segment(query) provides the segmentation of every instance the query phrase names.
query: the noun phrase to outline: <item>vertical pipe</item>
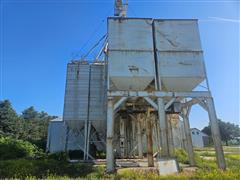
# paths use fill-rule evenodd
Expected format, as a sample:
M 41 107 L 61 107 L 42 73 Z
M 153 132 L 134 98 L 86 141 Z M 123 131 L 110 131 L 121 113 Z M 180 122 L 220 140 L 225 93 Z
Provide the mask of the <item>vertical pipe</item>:
M 108 98 L 107 115 L 107 148 L 106 152 L 107 166 L 107 172 L 113 172 L 115 170 L 114 161 L 113 143 L 114 123 L 113 105 L 113 100 L 112 98 Z
M 137 122 L 137 135 L 138 141 L 137 139 L 138 143 L 138 154 L 139 158 L 143 158 L 143 152 L 142 141 L 142 137 L 141 128 L 140 119 L 138 115 Z
M 148 112 L 147 119 L 147 153 L 148 163 L 148 167 L 154 167 L 153 154 L 153 148 L 152 133 L 152 124 L 149 110 Z
M 166 116 L 165 113 L 164 102 L 162 98 L 158 98 L 158 111 L 159 123 L 160 129 L 161 145 L 162 152 L 161 155 L 163 157 L 168 157 L 169 155 L 168 149 L 167 132 Z
M 87 143 L 88 129 L 88 125 L 87 120 L 85 120 L 84 131 L 84 155 L 83 159 L 86 160 L 87 154 Z
M 215 148 L 216 154 L 217 163 L 219 168 L 225 170 L 226 168 L 225 160 L 223 150 L 221 143 L 221 139 L 220 134 L 218 122 L 215 109 L 213 100 L 212 98 L 208 98 L 207 101 L 208 111 L 210 123 L 211 124 L 211 128 L 212 136 Z
M 194 157 L 193 148 L 191 134 L 190 126 L 189 121 L 187 110 L 186 108 L 183 108 L 183 118 L 184 128 L 186 139 L 187 151 L 190 164 L 190 166 L 194 166 L 195 164 Z
M 88 104 L 87 113 L 87 117 L 85 121 L 85 130 L 84 137 L 85 135 L 84 155 L 84 160 L 88 159 L 88 153 L 89 153 L 88 151 L 89 147 L 88 149 L 89 143 L 89 134 L 88 136 L 89 132 L 88 133 L 89 129 L 89 119 L 90 107 L 90 103 L 91 99 L 90 101 L 91 84 L 91 65 L 89 65 L 89 74 L 88 79 L 89 77 L 88 82 Z
M 152 30 L 153 44 L 154 54 L 155 70 L 155 87 L 156 85 L 155 89 L 157 90 L 161 90 L 162 88 L 161 83 L 161 79 L 160 74 L 158 63 L 157 50 L 156 43 L 155 30 L 156 32 L 155 27 L 154 20 L 152 20 Z
M 87 141 L 87 149 L 86 153 L 87 151 L 86 156 L 87 154 L 86 158 L 88 161 L 89 157 L 89 153 L 90 139 L 91 127 L 91 123 L 89 120 L 88 124 L 88 128 Z

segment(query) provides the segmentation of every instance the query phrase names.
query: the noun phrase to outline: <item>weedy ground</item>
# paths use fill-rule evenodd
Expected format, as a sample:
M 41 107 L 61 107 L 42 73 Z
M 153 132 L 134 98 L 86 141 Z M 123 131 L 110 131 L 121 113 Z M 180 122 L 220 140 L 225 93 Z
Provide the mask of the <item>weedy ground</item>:
M 214 158 L 215 154 L 214 149 L 212 148 L 195 149 L 195 159 L 197 166 L 197 171 L 186 171 L 182 167 L 180 173 L 174 175 L 164 176 L 159 176 L 156 172 L 152 171 L 140 170 L 135 169 L 135 170 L 126 168 L 114 174 L 109 175 L 105 173 L 105 165 L 89 165 L 78 163 L 69 163 L 64 161 L 50 160 L 46 159 L 42 160 L 29 160 L 25 159 L 11 160 L 0 161 L 0 177 L 10 179 L 34 179 L 38 178 L 45 179 L 57 179 L 61 180 L 74 179 L 115 179 L 150 180 L 150 179 L 157 180 L 170 180 L 175 179 L 182 180 L 189 179 L 193 180 L 198 179 L 221 180 L 240 180 L 240 153 L 239 148 L 231 147 L 224 147 L 225 156 L 227 167 L 227 171 L 222 171 L 218 169 Z M 177 150 L 175 153 L 177 158 L 179 162 L 184 164 L 188 163 L 187 155 L 185 151 L 181 150 Z

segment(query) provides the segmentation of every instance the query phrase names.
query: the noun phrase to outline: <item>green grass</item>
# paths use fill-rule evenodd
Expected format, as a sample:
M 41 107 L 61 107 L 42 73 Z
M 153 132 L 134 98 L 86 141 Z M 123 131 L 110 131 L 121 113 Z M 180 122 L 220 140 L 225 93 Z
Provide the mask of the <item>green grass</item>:
M 127 179 L 146 180 L 150 179 L 161 180 L 176 179 L 180 180 L 195 179 L 203 179 L 216 180 L 220 179 L 227 180 L 240 180 L 240 154 L 235 149 L 230 153 L 225 154 L 227 166 L 227 171 L 222 171 L 218 169 L 215 160 L 206 160 L 201 156 L 212 157 L 213 152 L 207 152 L 205 147 L 204 149 L 195 151 L 195 159 L 198 169 L 196 172 L 189 172 L 183 171 L 175 175 L 163 176 L 159 176 L 156 172 L 152 171 L 140 170 L 122 170 L 117 173 L 109 175 L 105 173 L 105 166 L 101 165 L 86 164 L 78 163 L 69 163 L 65 160 L 65 156 L 61 155 L 49 156 L 48 159 L 29 160 L 25 159 L 9 160 L 4 160 L 0 161 L 0 179 L 5 178 L 9 179 L 10 178 L 33 179 L 39 178 L 44 179 L 57 179 L 62 180 L 73 179 L 89 179 L 93 180 L 102 179 Z M 182 150 L 175 150 L 176 157 L 180 162 L 184 163 L 188 162 L 187 158 L 187 154 Z M 63 157 L 59 162 L 58 157 L 59 157 Z M 232 148 L 227 148 L 228 150 Z
M 44 178 L 50 175 L 63 176 L 67 176 L 73 178 L 80 177 L 84 177 L 93 172 L 97 172 L 93 165 L 89 164 L 73 163 L 69 163 L 66 161 L 59 161 L 52 159 L 36 160 L 19 159 L 15 160 L 4 160 L 0 161 L 0 177 L 3 178 L 24 178 L 29 176 L 33 176 L 37 178 Z

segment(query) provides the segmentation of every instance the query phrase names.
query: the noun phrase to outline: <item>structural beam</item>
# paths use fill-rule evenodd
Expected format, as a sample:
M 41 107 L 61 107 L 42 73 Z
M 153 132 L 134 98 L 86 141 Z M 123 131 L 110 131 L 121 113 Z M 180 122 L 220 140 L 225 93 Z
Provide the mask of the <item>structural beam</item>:
M 194 97 L 198 98 L 203 97 L 211 97 L 211 93 L 208 91 L 204 91 L 186 92 L 174 92 L 156 91 L 149 92 L 147 91 L 108 91 L 108 97 L 181 97 L 185 98 L 190 97 Z
M 126 142 L 126 119 L 123 119 L 121 116 L 119 124 L 121 126 L 119 127 L 120 133 L 120 143 L 119 141 L 120 145 L 120 150 L 121 158 L 125 158 L 125 154 Z
M 168 134 L 167 132 L 168 138 L 169 152 L 170 157 L 174 157 L 174 144 L 172 130 L 171 115 L 167 115 L 166 118 L 167 116 L 167 126 L 168 132 L 167 130 Z
M 190 166 L 195 166 L 194 155 L 192 141 L 190 126 L 189 122 L 189 118 L 188 113 L 189 115 L 189 109 L 185 108 L 183 108 L 183 118 L 184 128 L 186 139 L 186 147 L 187 145 L 186 149 L 187 151 L 190 164 Z
M 161 154 L 162 157 L 169 157 L 168 145 L 167 136 L 167 131 L 166 116 L 165 111 L 164 100 L 162 98 L 158 98 L 158 114 L 160 130 L 161 144 L 162 151 Z
M 148 163 L 148 167 L 154 167 L 153 152 L 153 147 L 152 132 L 152 124 L 150 114 L 150 110 L 148 109 L 146 120 L 147 126 L 147 153 Z
M 113 172 L 115 169 L 114 155 L 113 148 L 113 143 L 114 125 L 114 121 L 113 100 L 112 98 L 108 98 L 107 111 L 107 147 L 106 152 L 107 168 L 107 172 Z
M 165 110 L 167 110 L 172 104 L 176 99 L 175 97 L 171 99 L 165 106 Z
M 132 146 L 133 148 L 130 154 L 131 155 L 134 157 L 135 157 L 135 146 L 136 148 L 135 141 L 135 133 L 136 121 L 133 119 L 131 119 L 132 125 Z
M 138 154 L 139 158 L 143 158 L 143 151 L 142 140 L 142 136 L 141 127 L 140 118 L 137 118 L 137 136 L 138 150 Z
M 158 109 L 158 105 L 150 98 L 148 97 L 144 97 L 144 98 L 156 111 Z
M 191 100 L 186 102 L 181 105 L 182 108 L 186 108 L 195 104 L 199 103 L 201 100 L 199 99 L 193 98 L 195 99 L 191 99 Z
M 224 156 L 223 149 L 221 143 L 221 138 L 219 128 L 218 122 L 215 109 L 213 100 L 212 98 L 208 98 L 207 101 L 208 110 L 209 118 L 211 126 L 211 128 L 212 136 L 215 147 L 217 163 L 219 168 L 224 170 L 226 169 L 226 165 Z
M 114 105 L 114 111 L 124 102 L 127 100 L 127 97 L 123 97 L 117 101 Z
M 208 108 L 205 102 L 203 101 L 199 101 L 198 103 L 202 108 L 208 112 Z

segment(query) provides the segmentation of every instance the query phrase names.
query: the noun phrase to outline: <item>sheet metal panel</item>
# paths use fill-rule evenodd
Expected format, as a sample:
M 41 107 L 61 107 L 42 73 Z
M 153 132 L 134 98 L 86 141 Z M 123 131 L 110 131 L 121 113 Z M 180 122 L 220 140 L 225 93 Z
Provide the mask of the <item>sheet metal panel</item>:
M 108 71 L 109 73 L 109 77 L 112 83 L 111 90 L 145 90 L 145 89 L 151 82 L 155 77 L 155 72 L 154 59 L 153 52 L 136 52 L 134 51 L 130 52 L 118 51 L 111 51 L 108 56 L 109 62 Z
M 108 21 L 108 37 L 109 47 L 108 45 L 109 50 L 136 50 L 151 51 L 153 50 L 152 33 L 152 19 L 146 19 L 127 18 L 121 19 L 123 18 L 109 18 Z
M 197 22 L 196 20 L 154 20 L 155 34 L 155 38 L 157 53 L 158 71 L 163 86 L 163 90 L 168 91 L 190 91 L 196 87 L 200 83 L 205 79 L 205 72 L 203 60 L 203 55 L 201 47 L 200 39 Z
M 158 52 L 158 64 L 160 76 L 163 84 L 164 90 L 173 91 L 187 91 L 191 90 L 204 80 L 205 76 L 203 60 L 203 56 L 202 52 Z
M 104 82 L 104 66 L 102 65 L 98 65 L 92 64 L 91 67 L 91 71 L 90 90 L 90 95 L 89 114 L 89 120 L 103 120 L 105 119 L 104 112 L 105 108 L 104 107 L 105 102 L 104 95 L 105 91 Z
M 67 151 L 68 150 L 83 150 L 84 144 L 84 139 L 83 132 L 76 129 L 69 128 L 68 139 L 68 141 L 66 141 L 67 135 L 67 127 L 64 122 L 65 121 L 52 121 L 49 123 L 48 134 L 48 143 L 47 141 L 48 146 L 47 148 L 51 153 L 65 151 L 65 147 L 67 147 Z M 74 122 L 78 122 L 79 126 L 82 126 L 80 121 L 76 121 Z M 66 145 L 67 142 L 67 146 Z
M 64 108 L 63 119 L 66 121 L 75 121 L 77 120 L 84 121 L 87 119 L 88 111 L 88 106 L 89 76 L 89 65 L 87 64 L 71 63 L 69 63 L 67 69 L 67 77 L 66 84 L 65 97 Z
M 63 121 L 56 122 L 52 122 L 52 120 L 49 124 L 48 133 L 48 151 L 52 152 L 50 153 L 64 151 L 65 147 L 66 139 L 66 127 L 64 125 Z
M 201 46 L 200 37 L 199 33 L 197 20 L 154 20 L 155 31 L 156 43 L 156 47 L 158 51 L 200 51 L 202 50 Z
M 109 18 L 108 21 L 108 29 L 109 41 L 108 62 L 108 70 L 110 82 L 110 90 L 144 90 L 155 77 L 155 68 L 153 52 L 153 46 L 152 23 L 152 19 L 140 19 L 128 18 L 124 19 L 120 18 Z

